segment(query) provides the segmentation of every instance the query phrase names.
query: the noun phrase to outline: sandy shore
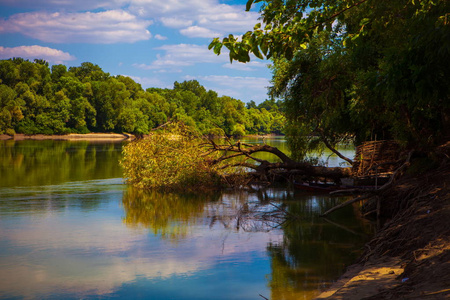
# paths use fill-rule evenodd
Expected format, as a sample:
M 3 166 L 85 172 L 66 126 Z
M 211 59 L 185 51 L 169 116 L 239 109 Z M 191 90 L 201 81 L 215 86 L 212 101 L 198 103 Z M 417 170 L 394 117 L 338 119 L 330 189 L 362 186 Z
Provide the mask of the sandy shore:
M 394 205 L 400 200 L 403 206 L 376 234 L 370 242 L 366 244 L 366 251 L 357 263 L 347 268 L 347 272 L 333 285 L 315 299 L 344 300 L 417 299 L 450 299 L 450 159 L 439 168 L 423 173 L 419 176 L 408 178 L 400 181 L 396 186 L 386 193 L 381 201 L 381 208 L 385 207 L 389 211 L 389 205 Z M 450 154 L 450 143 L 449 141 L 447 155 Z
M 136 136 L 129 134 L 107 133 L 89 133 L 87 134 L 78 134 L 56 135 L 45 135 L 41 134 L 33 135 L 17 134 L 13 136 L 5 135 L 0 135 L 0 140 L 18 140 L 16 141 L 25 140 L 56 140 L 89 141 L 112 141 L 133 140 Z

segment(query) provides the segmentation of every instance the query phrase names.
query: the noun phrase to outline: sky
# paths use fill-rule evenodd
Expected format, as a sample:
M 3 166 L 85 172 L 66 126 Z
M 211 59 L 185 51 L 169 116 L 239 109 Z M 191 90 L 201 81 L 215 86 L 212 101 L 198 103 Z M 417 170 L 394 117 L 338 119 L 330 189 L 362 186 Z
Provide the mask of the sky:
M 251 100 L 260 103 L 267 99 L 267 88 L 270 84 L 271 73 L 267 66 L 270 62 L 253 57 L 250 63 L 229 62 L 228 51 L 223 50 L 219 57 L 206 48 L 214 37 L 223 37 L 229 34 L 240 35 L 253 28 L 259 17 L 257 10 L 246 12 L 245 7 L 247 0 L 0 0 L 0 59 L 21 57 L 32 61 L 36 58 L 45 59 L 50 65 L 61 64 L 68 66 L 79 66 L 84 62 L 95 63 L 112 76 L 119 75 L 128 76 L 141 84 L 144 89 L 151 87 L 164 88 L 173 88 L 174 81 L 196 80 L 208 90 L 215 90 L 220 96 L 227 95 L 247 103 Z

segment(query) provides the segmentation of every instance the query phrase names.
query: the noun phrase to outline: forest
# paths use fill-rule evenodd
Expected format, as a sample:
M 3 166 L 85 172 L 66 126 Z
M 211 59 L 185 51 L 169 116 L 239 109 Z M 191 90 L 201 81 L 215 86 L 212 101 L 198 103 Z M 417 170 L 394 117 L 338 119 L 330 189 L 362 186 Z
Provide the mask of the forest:
M 145 90 L 131 78 L 119 75 L 113 76 L 103 71 L 99 66 L 87 61 L 76 67 L 67 67 L 61 64 L 49 66 L 49 63 L 41 59 L 31 61 L 20 58 L 0 60 L 0 134 L 12 135 L 16 133 L 31 134 L 57 134 L 103 132 L 124 132 L 139 135 L 147 134 L 153 129 L 170 121 L 180 121 L 204 135 L 217 135 L 240 136 L 250 134 L 282 133 L 284 119 L 280 109 L 280 103 L 273 100 L 267 100 L 258 105 L 253 101 L 244 102 L 227 96 L 219 96 L 215 91 L 207 90 L 196 80 L 185 81 L 180 83 L 175 82 L 172 89 L 150 88 Z

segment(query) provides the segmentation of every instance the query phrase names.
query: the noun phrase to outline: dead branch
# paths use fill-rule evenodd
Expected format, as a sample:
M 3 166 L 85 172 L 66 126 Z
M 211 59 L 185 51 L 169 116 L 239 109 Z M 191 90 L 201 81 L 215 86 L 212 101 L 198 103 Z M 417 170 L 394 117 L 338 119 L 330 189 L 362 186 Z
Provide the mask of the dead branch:
M 365 200 L 375 195 L 372 194 L 367 194 L 348 200 L 328 210 L 320 216 L 322 217 L 326 216 L 332 212 L 333 212 L 341 208 L 352 204 L 359 201 Z
M 316 131 L 318 131 L 321 136 L 322 141 L 324 142 L 325 146 L 335 154 L 342 159 L 346 161 L 351 165 L 353 164 L 353 160 L 350 159 L 346 157 L 342 154 L 330 144 L 328 140 L 322 130 L 316 129 Z
M 293 160 L 277 148 L 265 144 L 259 145 L 252 145 L 238 142 L 230 145 L 220 145 L 211 141 L 211 142 L 203 145 L 210 149 L 207 153 L 211 154 L 215 152 L 224 153 L 218 158 L 212 159 L 210 163 L 213 164 L 218 164 L 233 158 L 244 156 L 248 159 L 250 159 L 259 164 L 260 165 L 254 165 L 246 163 L 237 163 L 227 164 L 226 167 L 235 166 L 247 167 L 253 169 L 261 178 L 265 178 L 269 172 L 274 170 L 295 171 L 296 174 L 320 177 L 325 177 L 333 179 L 338 179 L 343 177 L 347 177 L 351 175 L 351 168 L 346 168 L 334 167 L 334 168 L 319 166 L 314 166 L 305 162 L 297 162 Z M 264 152 L 276 155 L 282 161 L 272 163 L 266 160 L 256 158 L 253 154 L 258 153 L 259 152 Z M 229 154 L 230 151 L 234 154 Z
M 344 202 L 330 209 L 320 216 L 325 216 L 336 210 L 354 203 L 360 201 L 368 199 L 378 195 L 386 190 L 391 187 L 398 176 L 410 165 L 410 161 L 413 151 L 410 151 L 405 161 L 393 174 L 388 182 L 378 189 L 373 190 L 355 189 L 351 190 L 353 193 L 358 192 L 365 192 L 362 196 L 357 197 Z M 346 191 L 334 191 L 329 194 L 337 194 L 337 193 L 341 194 Z

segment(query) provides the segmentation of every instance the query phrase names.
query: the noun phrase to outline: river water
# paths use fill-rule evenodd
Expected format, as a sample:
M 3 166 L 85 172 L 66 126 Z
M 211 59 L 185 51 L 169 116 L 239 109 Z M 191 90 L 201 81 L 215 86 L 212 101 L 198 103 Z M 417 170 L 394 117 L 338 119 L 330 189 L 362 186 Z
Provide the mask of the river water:
M 371 226 L 357 215 L 357 207 L 349 207 L 336 212 L 327 220 L 319 217 L 320 213 L 343 200 L 323 195 L 313 195 L 286 188 L 269 189 L 253 193 L 230 191 L 212 194 L 192 195 L 140 191 L 123 184 L 122 171 L 118 162 L 121 156 L 122 143 L 107 143 L 52 141 L 0 141 L 0 299 L 107 299 L 111 298 L 142 299 L 264 299 L 311 299 L 338 277 L 357 256 L 372 230 Z M 273 212 L 281 210 L 296 218 L 285 223 Z M 268 142 L 283 148 L 284 140 L 276 139 Z M 330 164 L 339 164 L 338 160 L 330 157 Z M 254 139 L 246 142 L 258 142 Z

